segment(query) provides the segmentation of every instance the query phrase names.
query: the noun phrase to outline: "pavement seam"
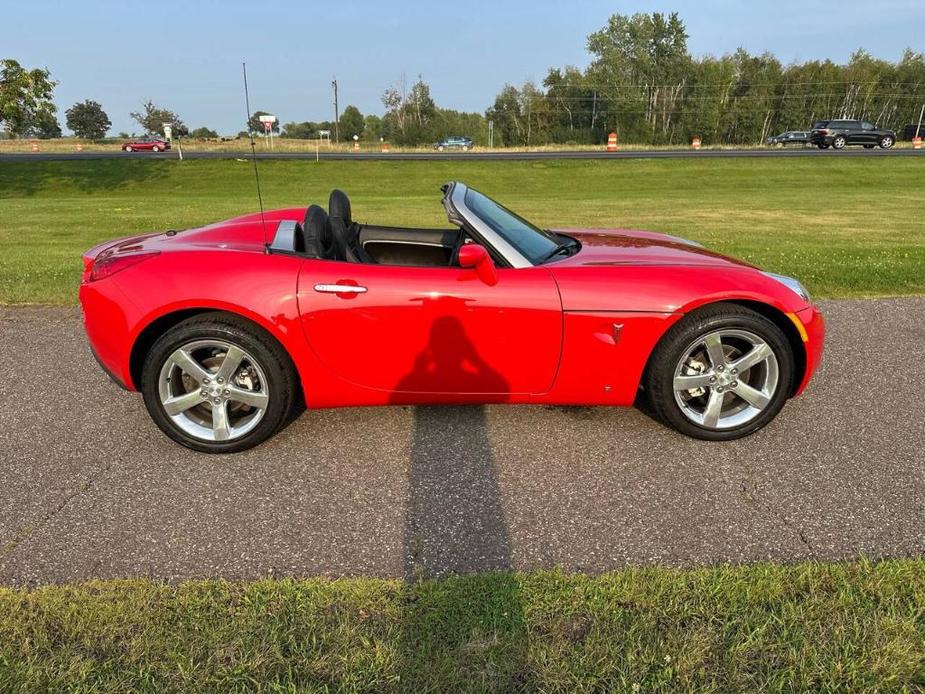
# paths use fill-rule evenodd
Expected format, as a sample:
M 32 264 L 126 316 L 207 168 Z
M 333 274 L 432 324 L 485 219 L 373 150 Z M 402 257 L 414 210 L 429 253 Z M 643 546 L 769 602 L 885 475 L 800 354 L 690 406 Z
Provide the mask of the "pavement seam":
M 90 490 L 97 478 L 111 470 L 113 464 L 109 462 L 78 485 L 77 488 L 38 520 L 20 527 L 7 542 L 0 546 L 0 562 L 6 558 L 15 551 L 17 547 L 38 531 L 43 528 L 53 519 L 74 499 Z

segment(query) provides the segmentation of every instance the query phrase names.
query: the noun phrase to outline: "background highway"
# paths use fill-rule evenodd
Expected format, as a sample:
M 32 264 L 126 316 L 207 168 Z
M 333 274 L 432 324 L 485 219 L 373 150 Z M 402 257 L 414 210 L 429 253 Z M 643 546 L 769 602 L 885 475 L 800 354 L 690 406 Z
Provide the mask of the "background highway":
M 925 372 L 925 298 L 821 302 L 830 330 L 824 366 L 805 396 L 789 403 L 771 426 L 751 438 L 724 444 L 694 441 L 675 434 L 634 409 L 532 407 L 376 408 L 309 412 L 263 446 L 236 456 L 210 457 L 179 448 L 155 430 L 138 395 L 121 391 L 102 374 L 88 352 L 77 308 L 0 308 L 0 360 L 8 366 L 0 396 L 0 490 L 0 583 L 25 584 L 126 576 L 254 578 L 267 575 L 354 574 L 393 576 L 512 567 L 553 567 L 598 571 L 633 563 L 674 565 L 917 554 L 925 551 L 925 412 L 920 405 Z
M 498 150 L 494 151 L 478 150 L 467 152 L 371 152 L 319 151 L 317 158 L 324 160 L 521 160 L 688 158 L 718 158 L 841 157 L 849 156 L 886 157 L 919 156 L 925 159 L 925 150 L 897 148 L 887 150 L 852 147 L 839 151 L 801 148 L 731 149 L 623 150 L 615 152 L 600 151 L 537 151 L 531 152 Z M 34 161 L 124 159 L 178 159 L 177 150 L 159 153 L 147 152 L 126 153 L 121 151 L 10 153 L 0 154 L 0 161 Z M 251 157 L 250 149 L 239 151 L 184 151 L 183 156 L 187 159 L 238 159 Z M 316 152 L 283 152 L 257 151 L 257 159 L 286 159 L 315 160 Z

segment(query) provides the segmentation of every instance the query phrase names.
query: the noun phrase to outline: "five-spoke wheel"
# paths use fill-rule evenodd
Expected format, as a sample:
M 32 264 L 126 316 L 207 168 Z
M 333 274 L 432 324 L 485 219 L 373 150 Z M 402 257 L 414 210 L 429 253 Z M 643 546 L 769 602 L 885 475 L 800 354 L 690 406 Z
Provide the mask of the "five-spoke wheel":
M 144 365 L 141 383 L 146 405 L 154 420 L 171 438 L 191 448 L 208 452 L 232 452 L 252 447 L 274 433 L 292 410 L 297 379 L 289 359 L 272 337 L 244 320 L 222 314 L 203 314 L 184 321 L 167 332 L 152 346 Z
M 781 408 L 792 390 L 793 362 L 792 348 L 781 328 L 767 317 L 736 304 L 714 304 L 685 317 L 668 332 L 654 352 L 647 369 L 644 386 L 653 410 L 665 422 L 683 433 L 700 438 L 725 440 L 748 435 L 768 423 Z

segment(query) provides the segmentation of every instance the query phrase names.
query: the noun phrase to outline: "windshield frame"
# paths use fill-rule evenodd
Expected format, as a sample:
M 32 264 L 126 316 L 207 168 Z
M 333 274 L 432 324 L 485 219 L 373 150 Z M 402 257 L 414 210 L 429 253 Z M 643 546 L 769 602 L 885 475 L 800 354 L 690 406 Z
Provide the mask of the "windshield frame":
M 467 204 L 467 194 L 470 190 L 488 199 L 508 214 L 538 234 L 548 239 L 554 244 L 562 244 L 551 232 L 543 230 L 507 208 L 489 196 L 458 181 L 453 181 L 443 186 L 444 194 L 443 202 L 450 223 L 463 226 L 496 252 L 509 267 L 516 268 L 532 267 L 543 264 L 543 257 L 533 261 L 519 248 L 499 233 Z

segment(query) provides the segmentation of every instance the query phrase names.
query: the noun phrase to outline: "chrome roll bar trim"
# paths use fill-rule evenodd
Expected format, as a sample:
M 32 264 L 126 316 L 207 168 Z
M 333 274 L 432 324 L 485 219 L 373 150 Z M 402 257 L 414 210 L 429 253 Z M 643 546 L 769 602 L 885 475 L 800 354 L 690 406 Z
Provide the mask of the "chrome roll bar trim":
M 533 267 L 532 263 L 513 246 L 481 220 L 473 211 L 468 208 L 465 198 L 468 187 L 460 182 L 452 182 L 450 194 L 450 202 L 456 213 L 470 226 L 506 260 L 511 267 L 516 268 Z M 447 210 L 451 222 L 455 221 L 451 210 Z

